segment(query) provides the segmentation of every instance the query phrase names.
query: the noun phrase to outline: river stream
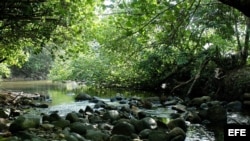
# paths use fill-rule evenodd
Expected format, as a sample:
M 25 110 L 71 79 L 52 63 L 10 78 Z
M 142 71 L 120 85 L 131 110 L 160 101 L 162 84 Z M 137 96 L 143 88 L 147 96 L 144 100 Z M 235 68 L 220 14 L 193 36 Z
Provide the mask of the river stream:
M 82 88 L 81 91 L 75 89 L 80 86 L 73 82 L 61 83 L 57 83 L 50 81 L 2 81 L 0 84 L 0 90 L 11 91 L 18 91 L 18 92 L 22 91 L 26 93 L 33 93 L 48 94 L 50 98 L 50 107 L 46 109 L 36 109 L 40 112 L 45 112 L 58 111 L 62 116 L 72 111 L 79 111 L 79 109 L 85 109 L 86 106 L 94 106 L 94 104 L 86 101 L 80 102 L 74 102 L 74 96 L 80 92 L 84 92 L 92 96 L 95 96 L 110 104 L 117 104 L 119 103 L 110 102 L 110 98 L 111 98 L 118 94 L 122 94 L 125 97 L 130 97 L 134 96 L 141 97 L 146 97 L 153 96 L 156 94 L 146 92 L 136 91 L 113 90 L 109 89 L 104 90 L 102 89 L 94 89 Z M 191 124 L 187 123 L 189 126 L 187 133 L 186 141 L 223 141 L 223 136 L 224 132 L 223 128 L 216 126 L 206 127 L 202 125 L 198 124 Z M 147 110 L 146 113 L 163 119 L 164 120 L 168 120 L 170 114 L 176 111 L 166 108 L 157 108 L 152 110 Z M 235 116 L 235 114 L 231 114 L 231 116 Z

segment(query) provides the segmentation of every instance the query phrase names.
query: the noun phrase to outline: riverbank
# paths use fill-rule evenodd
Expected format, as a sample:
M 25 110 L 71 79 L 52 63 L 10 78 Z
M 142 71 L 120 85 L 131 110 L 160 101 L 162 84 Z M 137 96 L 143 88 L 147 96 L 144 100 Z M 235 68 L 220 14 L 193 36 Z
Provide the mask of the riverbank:
M 3 140 L 13 140 L 34 139 L 47 140 L 51 139 L 56 140 L 71 140 L 77 138 L 77 140 L 90 140 L 91 134 L 100 134 L 100 137 L 104 137 L 109 140 L 118 138 L 117 136 L 132 140 L 149 140 L 149 134 L 154 133 L 161 134 L 164 139 L 169 138 L 168 133 L 173 129 L 168 127 L 171 122 L 176 120 L 182 122 L 186 127 L 186 131 L 181 128 L 184 132 L 180 131 L 184 137 L 185 141 L 191 141 L 198 137 L 207 140 L 215 140 L 223 138 L 223 124 L 219 126 L 218 121 L 221 123 L 233 122 L 239 124 L 249 124 L 249 117 L 241 114 L 243 109 L 241 101 L 236 101 L 228 103 L 221 101 L 215 101 L 208 96 L 200 97 L 185 101 L 177 97 L 170 96 L 166 97 L 165 101 L 160 101 L 159 97 L 139 97 L 135 95 L 124 95 L 121 93 L 116 95 L 112 95 L 108 98 L 102 98 L 101 95 L 89 95 L 85 93 L 77 93 L 69 96 L 76 98 L 77 101 L 66 104 L 56 105 L 51 107 L 50 103 L 42 102 L 45 99 L 43 94 L 36 93 L 14 92 L 9 91 L 1 94 L 5 96 L 0 96 L 2 101 L 1 118 L 1 136 Z M 124 135 L 127 131 L 122 130 L 120 134 L 113 131 L 116 125 L 121 122 L 121 128 L 126 127 L 131 130 L 131 135 Z M 145 121 L 155 126 L 150 126 L 144 127 Z M 82 129 L 84 132 L 79 133 L 73 128 Z M 75 122 L 80 123 L 81 127 L 75 127 Z M 70 106 L 70 104 L 74 105 L 75 109 Z M 144 132 L 148 133 L 144 137 Z M 17 102 L 13 103 L 14 98 Z M 209 115 L 217 115 L 212 117 Z M 124 121 L 126 125 L 122 125 Z M 9 111 L 12 111 L 11 115 Z M 17 96 L 19 97 L 17 101 Z
M 140 138 L 150 138 L 160 140 L 165 139 L 180 138 L 180 140 L 184 140 L 186 135 L 185 133 L 187 129 L 185 121 L 180 118 L 172 121 L 166 124 L 159 120 L 145 115 L 145 113 L 140 114 L 136 109 L 137 107 L 132 108 L 124 105 L 122 107 L 109 105 L 102 101 L 87 95 L 89 99 L 84 99 L 95 103 L 94 107 L 88 106 L 77 112 L 73 111 L 62 117 L 56 110 L 48 115 L 45 113 L 41 113 L 41 115 L 33 115 L 26 110 L 29 108 L 48 108 L 46 107 L 34 107 L 31 101 L 38 100 L 42 97 L 41 95 L 33 94 L 6 92 L 1 92 L 0 94 L 2 106 L 1 113 L 1 140 L 11 140 L 15 141 L 28 139 L 33 140 L 89 140 L 100 141 L 113 140 L 111 141 L 120 140 L 140 140 Z M 118 100 L 122 105 L 121 97 L 117 97 L 112 100 Z M 169 133 L 165 134 L 167 130 Z M 137 101 L 139 99 L 133 99 Z

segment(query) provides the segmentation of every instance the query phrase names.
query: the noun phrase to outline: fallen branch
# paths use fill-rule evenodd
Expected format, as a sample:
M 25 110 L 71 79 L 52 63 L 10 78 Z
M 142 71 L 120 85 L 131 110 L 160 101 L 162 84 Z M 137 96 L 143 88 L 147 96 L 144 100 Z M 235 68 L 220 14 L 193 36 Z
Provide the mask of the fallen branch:
M 19 99 L 20 99 L 22 94 L 24 93 L 22 92 L 19 93 L 9 102 L 12 103 L 14 106 L 18 100 Z
M 182 82 L 178 85 L 174 87 L 171 91 L 172 94 L 176 89 L 179 89 L 177 88 L 181 87 L 190 83 L 193 79 L 194 78 L 189 79 L 188 81 L 184 82 Z
M 201 72 L 202 72 L 210 60 L 208 59 L 204 59 L 206 60 L 202 63 L 198 72 L 195 76 L 194 80 L 189 89 L 187 93 L 187 96 L 191 93 L 194 86 L 197 81 L 200 77 Z

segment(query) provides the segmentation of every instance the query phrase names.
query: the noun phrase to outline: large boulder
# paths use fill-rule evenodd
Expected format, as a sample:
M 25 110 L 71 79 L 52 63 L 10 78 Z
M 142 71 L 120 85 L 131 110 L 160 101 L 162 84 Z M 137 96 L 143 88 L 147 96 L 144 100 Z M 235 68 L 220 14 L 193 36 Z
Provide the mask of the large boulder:
M 135 127 L 131 124 L 125 121 L 120 121 L 122 122 L 118 122 L 114 127 L 111 133 L 114 135 L 114 134 L 121 135 L 131 136 L 134 132 L 135 134 Z
M 178 127 L 176 127 L 172 129 L 168 134 L 168 139 L 171 141 L 184 141 L 186 137 L 186 133 L 183 131 L 184 130 Z
M 89 95 L 84 93 L 79 93 L 81 94 L 78 94 L 75 98 L 76 101 L 80 101 L 91 100 L 92 98 L 93 97 Z
M 212 105 L 214 106 L 210 107 L 209 108 L 207 111 L 207 119 L 212 122 L 215 123 L 219 123 L 223 122 L 221 123 L 226 123 L 227 119 L 227 112 L 225 108 L 223 106 L 219 105 Z
M 223 80 L 220 80 L 221 86 L 221 91 L 218 92 L 216 96 L 217 99 L 222 100 L 229 101 L 242 100 L 243 94 L 247 92 L 250 92 L 250 71 L 250 67 L 248 66 L 242 68 L 229 71 L 230 72 L 226 72 L 226 74 Z
M 84 124 L 80 122 L 75 122 L 71 124 L 70 127 L 71 132 L 73 132 L 77 133 L 81 135 L 86 135 L 88 127 Z
M 9 131 L 13 133 L 14 133 L 24 130 L 31 128 L 38 128 L 40 125 L 40 116 L 38 115 L 22 115 L 24 116 L 20 116 L 10 124 Z
M 187 126 L 185 120 L 182 118 L 178 118 L 171 120 L 167 125 L 170 130 L 172 130 L 177 127 L 180 127 L 185 133 L 187 130 Z
M 73 112 L 69 113 L 68 113 L 65 118 L 65 119 L 70 121 L 71 123 L 79 121 L 79 117 L 78 117 L 77 113 Z

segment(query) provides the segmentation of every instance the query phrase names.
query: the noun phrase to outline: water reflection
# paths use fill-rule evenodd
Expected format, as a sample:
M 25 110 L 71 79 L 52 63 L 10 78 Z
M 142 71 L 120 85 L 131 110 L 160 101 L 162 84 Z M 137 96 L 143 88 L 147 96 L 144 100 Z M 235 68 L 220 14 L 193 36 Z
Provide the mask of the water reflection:
M 52 105 L 60 104 L 69 102 L 73 102 L 73 97 L 65 94 L 66 92 L 65 86 L 61 83 L 55 83 L 51 81 L 44 80 L 42 81 L 4 81 L 0 82 L 0 89 L 4 91 L 20 92 L 21 91 L 25 93 L 37 93 L 45 95 L 48 95 L 52 100 L 51 106 Z
M 102 98 L 107 98 L 108 99 L 113 97 L 119 93 L 123 95 L 125 97 L 130 97 L 134 96 L 139 97 L 144 97 L 153 96 L 154 94 L 148 92 L 138 91 L 131 91 L 120 89 L 97 89 L 85 87 L 82 87 L 82 85 L 78 85 L 73 81 L 64 82 L 64 83 L 59 82 L 55 82 L 48 80 L 42 80 L 40 81 L 4 81 L 0 82 L 0 90 L 9 91 L 15 91 L 19 92 L 21 91 L 25 93 L 37 93 L 47 95 L 49 95 L 52 101 L 51 102 L 51 106 L 63 104 L 66 104 L 74 102 L 74 97 L 79 93 L 86 93 L 92 96 L 94 96 Z M 81 89 L 77 89 L 75 88 L 80 88 Z

